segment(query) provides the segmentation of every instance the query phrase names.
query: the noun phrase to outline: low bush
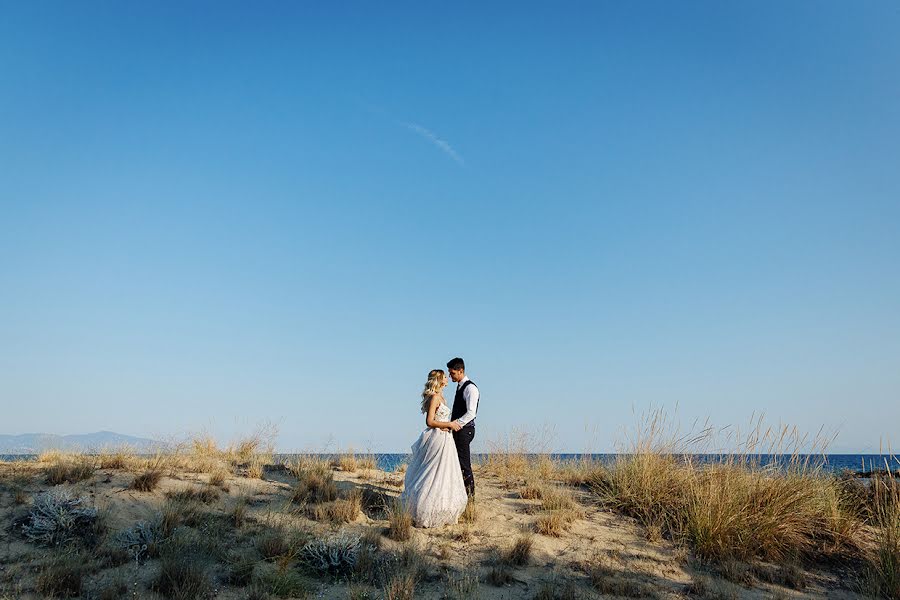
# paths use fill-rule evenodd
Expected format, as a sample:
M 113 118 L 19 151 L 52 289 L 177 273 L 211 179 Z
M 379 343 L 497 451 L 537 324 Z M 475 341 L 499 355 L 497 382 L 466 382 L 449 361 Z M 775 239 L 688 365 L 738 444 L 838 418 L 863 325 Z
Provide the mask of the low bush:
M 99 533 L 98 510 L 94 508 L 85 506 L 85 498 L 72 496 L 67 490 L 53 490 L 38 495 L 22 527 L 22 532 L 30 541 L 47 546 L 56 546 L 75 541 L 91 542 L 96 540 Z
M 323 574 L 340 575 L 348 575 L 354 570 L 359 556 L 362 543 L 359 535 L 345 533 L 334 537 L 321 538 L 313 540 L 304 545 L 299 551 L 298 558 L 315 571 Z

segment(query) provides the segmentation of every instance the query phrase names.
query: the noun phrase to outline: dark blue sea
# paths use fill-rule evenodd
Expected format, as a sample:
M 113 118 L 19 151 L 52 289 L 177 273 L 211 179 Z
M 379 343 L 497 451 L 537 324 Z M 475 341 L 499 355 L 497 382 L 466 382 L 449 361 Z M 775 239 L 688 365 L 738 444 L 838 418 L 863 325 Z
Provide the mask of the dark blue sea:
M 793 458 L 794 461 L 799 460 L 828 472 L 839 473 L 845 471 L 860 473 L 889 469 L 893 471 L 900 471 L 900 457 L 892 455 L 866 454 L 828 454 L 826 455 L 801 455 Z M 587 460 L 601 464 L 607 464 L 615 460 L 618 454 L 550 454 L 551 459 L 563 462 Z M 391 453 L 373 454 L 379 468 L 386 471 L 393 471 L 409 460 L 409 454 Z M 792 458 L 784 455 L 751 455 L 740 457 L 756 464 L 776 467 L 790 465 Z M 733 458 L 733 456 L 716 454 L 698 454 L 683 457 L 701 463 L 710 464 Z M 0 455 L 0 461 L 34 460 L 37 455 L 17 454 Z M 288 460 L 299 455 L 294 454 L 277 454 L 276 461 Z M 480 462 L 488 458 L 486 454 L 473 454 L 473 462 Z M 332 458 L 333 454 L 317 454 L 323 458 Z M 539 455 L 529 455 L 534 459 Z
M 894 472 L 900 470 L 900 457 L 891 455 L 863 454 L 833 454 L 829 455 L 802 455 L 793 457 L 793 461 L 800 461 L 828 472 L 839 473 L 843 471 L 849 471 L 857 473 L 889 469 Z M 550 454 L 551 459 L 562 462 L 589 461 L 610 465 L 620 454 Z M 409 459 L 409 454 L 375 454 L 377 462 L 381 470 L 392 471 Z M 743 458 L 762 466 L 787 466 L 792 463 L 792 458 L 782 455 L 754 455 Z M 714 454 L 697 454 L 688 457 L 695 462 L 711 464 L 735 458 L 733 456 Z M 488 455 L 473 455 L 473 462 L 480 462 L 486 459 Z M 539 455 L 532 455 L 533 459 Z

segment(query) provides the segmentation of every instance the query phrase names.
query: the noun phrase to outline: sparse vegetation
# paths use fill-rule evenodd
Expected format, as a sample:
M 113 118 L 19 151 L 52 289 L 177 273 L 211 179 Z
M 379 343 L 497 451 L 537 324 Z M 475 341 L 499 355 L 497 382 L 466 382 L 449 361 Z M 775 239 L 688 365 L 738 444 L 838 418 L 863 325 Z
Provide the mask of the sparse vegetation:
M 292 471 L 299 480 L 293 492 L 292 499 L 295 503 L 304 504 L 314 504 L 333 501 L 338 497 L 338 491 L 334 481 L 333 474 L 328 464 L 323 461 L 315 460 L 308 460 L 294 465 Z
M 544 510 L 551 511 L 571 511 L 576 512 L 577 507 L 572 495 L 568 490 L 552 487 L 544 488 L 541 498 L 541 506 Z
M 565 532 L 570 530 L 573 522 L 582 516 L 583 512 L 574 499 L 571 492 L 567 489 L 563 489 L 556 486 L 544 486 L 541 490 L 541 511 L 535 524 L 536 531 L 544 536 L 559 537 Z
M 483 462 L 484 470 L 499 478 L 504 486 L 516 490 L 524 479 L 549 479 L 556 466 L 549 457 L 541 458 L 549 453 L 552 431 L 546 428 L 536 433 L 518 429 L 513 430 L 505 439 L 489 442 L 491 451 Z
M 195 526 L 199 524 L 206 514 L 203 505 L 194 499 L 169 498 L 164 504 L 161 510 L 159 529 L 162 537 L 166 538 L 171 536 L 174 532 L 176 528 L 182 525 L 191 526 Z
M 488 573 L 487 580 L 490 584 L 499 587 L 505 586 L 511 584 L 513 580 L 512 572 L 509 565 L 500 561 L 498 561 L 493 563 Z
M 242 471 L 249 476 L 254 469 L 261 474 L 265 466 L 273 461 L 272 451 L 277 430 L 273 425 L 264 425 L 249 436 L 229 445 L 225 448 L 220 448 L 212 436 L 205 434 L 196 435 L 188 443 L 179 445 L 167 458 L 167 464 L 174 470 L 185 470 L 196 473 L 207 473 L 219 477 L 218 473 L 224 471 L 227 475 Z
M 315 505 L 311 508 L 310 515 L 314 520 L 330 522 L 335 524 L 348 523 L 355 520 L 359 516 L 361 509 L 361 500 L 362 494 L 358 490 L 354 490 L 344 498 L 340 498 L 333 501 Z
M 247 477 L 254 479 L 263 479 L 265 472 L 265 463 L 261 459 L 254 457 L 250 462 L 247 468 Z
M 189 502 L 196 501 L 207 504 L 217 501 L 220 496 L 219 491 L 215 488 L 209 485 L 204 485 L 203 487 L 197 488 L 192 487 L 188 488 L 184 488 L 179 490 L 166 492 L 166 497 L 177 502 Z
M 578 600 L 582 597 L 573 581 L 569 580 L 564 580 L 560 581 L 555 577 L 549 581 L 542 583 L 534 597 L 534 600 Z
M 229 475 L 229 473 L 226 469 L 222 468 L 217 468 L 211 472 L 209 478 L 209 482 L 208 482 L 210 486 L 223 487 Z
M 310 596 L 313 588 L 308 579 L 296 571 L 287 567 L 287 563 L 276 565 L 262 565 L 254 575 L 254 588 L 265 593 L 281 598 L 289 598 L 302 599 Z
M 717 581 L 706 575 L 696 575 L 686 590 L 691 596 L 707 600 L 738 600 L 740 596 L 739 588 L 733 584 L 726 581 Z
M 805 572 L 801 564 L 796 561 L 791 560 L 783 563 L 774 565 L 764 564 L 757 564 L 750 567 L 752 574 L 759 580 L 790 588 L 796 590 L 802 590 L 806 588 L 807 580 Z M 734 579 L 726 576 L 729 580 L 734 581 Z
M 57 485 L 65 483 L 76 483 L 92 477 L 95 471 L 95 464 L 92 457 L 85 455 L 56 455 L 49 466 L 45 468 L 45 472 L 46 482 L 51 485 Z
M 411 573 L 405 572 L 401 572 L 392 577 L 387 583 L 383 590 L 383 595 L 385 600 L 414 600 L 417 581 Z
M 380 566 L 381 568 L 379 551 L 382 541 L 382 537 L 380 531 L 374 528 L 366 529 L 361 538 L 355 564 L 351 578 L 353 581 L 362 582 L 373 584 L 378 581 Z
M 386 507 L 389 503 L 389 496 L 382 491 L 373 489 L 366 487 L 356 489 L 360 492 L 361 510 L 371 517 L 376 518 L 384 518 Z
M 412 517 L 407 509 L 399 499 L 394 499 L 387 507 L 387 514 L 389 525 L 389 537 L 397 541 L 404 541 L 409 540 L 412 534 Z
M 360 466 L 354 451 L 351 448 L 347 453 L 336 456 L 331 463 L 332 467 L 345 472 L 353 473 L 357 471 Z
M 357 584 L 351 584 L 348 589 L 347 594 L 348 600 L 374 600 L 376 596 L 368 586 Z
M 229 584 L 241 587 L 247 587 L 253 580 L 254 569 L 259 562 L 257 555 L 251 551 L 235 551 L 226 555 L 226 580 Z
M 314 588 L 340 585 L 351 598 L 477 598 L 480 585 L 512 586 L 489 594 L 565 600 L 598 597 L 667 597 L 673 593 L 711 599 L 738 598 L 744 587 L 776 597 L 820 594 L 821 580 L 810 569 L 830 571 L 837 563 L 860 577 L 841 579 L 839 585 L 872 597 L 900 600 L 900 487 L 891 475 L 874 474 L 870 481 L 837 477 L 786 457 L 784 469 L 773 469 L 739 458 L 706 465 L 683 456 L 686 445 L 642 442 L 637 451 L 605 466 L 586 459 L 566 461 L 538 455 L 492 457 L 476 466 L 480 504 L 470 501 L 459 525 L 418 530 L 391 487 L 397 474 L 365 473 L 374 459 L 360 455 L 334 457 L 334 463 L 305 455 L 287 464 L 268 463 L 258 444 L 242 443 L 221 450 L 210 440 L 196 440 L 193 448 L 147 459 L 114 452 L 87 458 L 57 453 L 45 455 L 44 462 L 0 463 L 0 510 L 5 510 L 15 544 L 27 540 L 30 565 L 5 563 L 0 573 L 0 599 L 33 593 L 46 597 L 118 598 L 155 592 L 168 598 L 210 598 L 215 591 L 236 598 L 312 597 Z M 621 513 L 637 519 L 639 536 L 634 552 L 611 550 L 590 558 L 597 527 L 621 527 L 621 535 L 635 537 L 631 521 L 611 513 Z M 114 473 L 58 488 L 48 488 L 51 468 L 80 464 L 132 472 Z M 698 572 L 689 586 L 662 583 L 674 568 L 686 582 L 685 565 Z M 103 515 L 109 505 L 117 508 L 129 505 L 108 522 L 127 529 L 106 534 Z M 484 563 L 472 542 L 497 543 Z M 267 468 L 266 481 L 234 480 L 243 474 L 254 477 L 254 467 Z M 550 556 L 565 545 L 575 562 L 554 561 Z M 48 511 L 49 496 L 29 494 L 49 489 L 58 498 Z M 238 485 L 233 496 L 222 491 L 226 484 Z M 576 521 L 592 514 L 583 532 Z M 655 546 L 652 557 L 636 549 Z M 605 514 L 588 505 L 590 501 L 607 510 Z M 534 536 L 540 535 L 564 537 L 559 541 Z M 663 554 L 672 560 L 657 565 Z
M 13 504 L 17 506 L 27 503 L 28 498 L 28 494 L 26 490 L 27 486 L 31 483 L 31 477 L 23 473 L 13 472 L 4 476 L 0 476 L 0 492 L 5 490 L 9 492 L 12 497 Z
M 555 511 L 542 513 L 538 518 L 535 525 L 536 531 L 540 534 L 552 537 L 559 537 L 564 533 L 570 530 L 573 519 L 572 513 L 568 511 Z
M 477 576 L 469 573 L 459 574 L 450 573 L 447 577 L 446 586 L 445 600 L 471 600 L 476 599 L 480 596 L 479 591 L 479 580 Z
M 534 541 L 531 535 L 526 534 L 517 538 L 513 545 L 504 551 L 501 555 L 501 561 L 509 565 L 520 567 L 526 565 L 529 561 L 530 556 Z
M 129 487 L 134 490 L 144 492 L 150 492 L 155 490 L 162 478 L 163 472 L 154 468 L 143 472 L 135 477 Z
M 121 576 L 116 576 L 104 584 L 97 593 L 98 600 L 120 600 L 128 596 L 128 586 L 125 581 Z
M 42 566 L 36 578 L 36 590 L 45 596 L 66 598 L 81 596 L 84 579 L 94 568 L 88 556 L 78 552 L 64 552 L 51 558 L 49 562 Z
M 246 520 L 248 508 L 248 500 L 247 496 L 242 495 L 238 497 L 229 513 L 229 517 L 236 528 L 239 528 L 243 526 Z
M 281 528 L 274 528 L 266 530 L 256 537 L 256 547 L 260 554 L 267 559 L 273 559 L 289 555 L 291 549 L 286 532 Z
M 472 540 L 472 530 L 470 526 L 462 526 L 454 535 L 454 539 L 459 542 L 465 543 Z
M 191 553 L 168 551 L 161 556 L 160 566 L 158 575 L 151 585 L 152 589 L 173 600 L 193 600 L 204 597 L 212 591 L 212 585 L 207 565 L 199 558 Z
M 470 496 L 467 502 L 467 504 L 463 512 L 460 517 L 460 522 L 468 524 L 473 524 L 477 522 L 478 516 L 477 504 L 474 498 Z
M 406 542 L 398 554 L 381 563 L 380 568 L 381 573 L 380 578 L 385 581 L 383 592 L 385 600 L 392 599 L 402 600 L 414 598 L 417 587 L 426 572 L 426 566 L 425 557 L 416 543 Z
M 624 572 L 611 566 L 608 561 L 601 555 L 596 555 L 593 560 L 583 564 L 582 568 L 588 577 L 593 588 L 603 595 L 631 598 L 654 598 L 654 590 L 646 584 L 637 580 L 629 573 Z
M 135 466 L 136 459 L 132 450 L 128 448 L 121 448 L 112 450 L 105 450 L 98 455 L 99 469 L 129 470 Z
M 528 483 L 520 489 L 519 494 L 520 498 L 530 500 L 541 499 L 543 494 L 543 486 L 531 483 Z

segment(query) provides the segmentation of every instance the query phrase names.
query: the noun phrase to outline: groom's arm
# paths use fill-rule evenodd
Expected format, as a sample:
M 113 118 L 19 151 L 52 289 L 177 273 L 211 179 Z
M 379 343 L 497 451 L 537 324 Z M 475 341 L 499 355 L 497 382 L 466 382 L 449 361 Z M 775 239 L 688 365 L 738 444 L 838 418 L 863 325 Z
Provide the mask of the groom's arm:
M 466 412 L 456 420 L 462 428 L 463 427 L 475 418 L 476 414 L 479 397 L 479 393 L 478 388 L 474 385 L 467 385 L 463 392 L 463 396 L 466 403 Z

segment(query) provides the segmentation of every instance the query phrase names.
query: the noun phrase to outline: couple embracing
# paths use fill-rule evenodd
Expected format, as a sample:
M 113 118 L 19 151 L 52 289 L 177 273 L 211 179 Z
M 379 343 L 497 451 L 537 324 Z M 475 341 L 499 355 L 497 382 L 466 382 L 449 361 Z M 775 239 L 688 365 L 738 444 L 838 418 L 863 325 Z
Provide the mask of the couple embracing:
M 465 374 L 465 364 L 462 358 L 454 358 L 447 363 L 449 377 L 457 386 L 452 409 L 444 402 L 443 389 L 448 383 L 447 373 L 439 369 L 430 371 L 422 396 L 421 410 L 425 415 L 426 429 L 412 446 L 412 454 L 405 476 L 404 490 L 400 499 L 409 511 L 416 526 L 431 527 L 457 523 L 467 504 L 469 496 L 474 496 L 475 487 L 471 464 L 470 446 L 475 434 L 475 419 L 479 397 L 479 389 Z

